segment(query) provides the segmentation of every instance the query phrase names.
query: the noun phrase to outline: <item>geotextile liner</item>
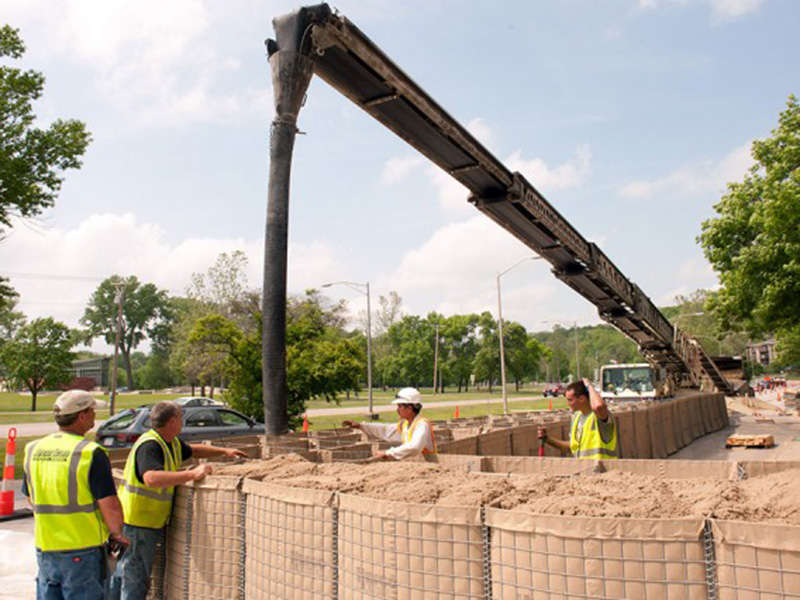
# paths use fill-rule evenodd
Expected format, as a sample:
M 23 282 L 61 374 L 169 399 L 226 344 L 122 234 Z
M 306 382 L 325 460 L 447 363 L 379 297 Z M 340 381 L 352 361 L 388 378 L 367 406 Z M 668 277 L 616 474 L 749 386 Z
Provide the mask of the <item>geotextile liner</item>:
M 219 473 L 198 484 L 179 487 L 169 536 L 166 598 L 386 598 L 560 598 L 797 598 L 800 530 L 800 472 L 760 463 L 699 462 L 692 472 L 693 461 L 589 461 L 527 457 L 426 457 L 417 462 L 364 464 L 311 462 L 286 454 L 269 460 L 217 467 Z M 748 471 L 773 470 L 771 475 L 735 479 Z M 587 473 L 584 468 L 609 472 Z

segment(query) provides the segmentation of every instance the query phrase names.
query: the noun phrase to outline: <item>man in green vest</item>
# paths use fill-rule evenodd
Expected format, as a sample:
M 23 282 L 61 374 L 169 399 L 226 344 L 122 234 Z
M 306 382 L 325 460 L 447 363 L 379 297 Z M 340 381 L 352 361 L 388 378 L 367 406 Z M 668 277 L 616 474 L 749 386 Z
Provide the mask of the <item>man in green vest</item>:
M 60 431 L 26 445 L 25 449 L 23 491 L 28 498 L 34 512 L 35 540 L 38 567 L 37 584 L 37 599 L 82 599 L 93 600 L 106 598 L 107 584 L 107 562 L 104 545 L 109 538 L 124 546 L 129 542 L 123 534 L 123 511 L 116 493 L 107 450 L 83 437 L 95 425 L 95 411 L 100 405 L 91 394 L 82 390 L 72 390 L 59 395 L 54 406 L 54 417 Z
M 157 544 L 169 520 L 176 485 L 203 479 L 211 470 L 210 465 L 204 464 L 179 472 L 182 462 L 192 457 L 203 458 L 223 455 L 232 458 L 247 456 L 238 449 L 217 447 L 203 444 L 188 444 L 177 437 L 182 428 L 182 412 L 178 405 L 170 401 L 156 403 L 150 411 L 150 419 L 153 429 L 142 435 L 134 445 L 127 459 L 119 492 L 124 514 L 124 533 L 130 541 L 130 547 L 123 555 L 111 580 L 111 599 L 144 600 L 147 595 Z
M 546 429 L 539 427 L 539 438 L 547 444 L 564 452 L 570 452 L 575 457 L 585 459 L 618 459 L 617 436 L 616 425 L 604 400 L 587 378 L 571 383 L 567 388 L 565 394 L 568 406 L 573 412 L 572 416 L 569 441 L 547 437 Z

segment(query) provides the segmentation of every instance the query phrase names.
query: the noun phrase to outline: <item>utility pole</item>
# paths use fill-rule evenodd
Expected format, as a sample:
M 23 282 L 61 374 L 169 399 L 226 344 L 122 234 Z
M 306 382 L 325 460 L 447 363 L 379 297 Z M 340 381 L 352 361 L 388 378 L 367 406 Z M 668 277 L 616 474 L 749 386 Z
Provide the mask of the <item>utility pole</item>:
M 438 356 L 439 334 L 439 325 L 437 322 L 435 325 L 435 349 L 434 362 L 433 385 L 433 391 L 434 397 L 437 393 L 438 375 Z
M 577 321 L 574 321 L 575 344 L 576 350 L 576 361 L 577 381 L 581 380 L 580 362 L 579 353 L 579 341 L 578 334 Z
M 110 417 L 114 415 L 115 411 L 117 380 L 117 374 L 118 356 L 121 332 L 122 317 L 123 315 L 124 289 L 125 285 L 123 281 L 118 281 L 114 283 L 116 292 L 115 301 L 118 305 L 118 311 L 116 323 L 115 344 L 112 372 L 111 390 L 110 395 L 109 411 Z M 128 382 L 130 388 L 133 382 Z

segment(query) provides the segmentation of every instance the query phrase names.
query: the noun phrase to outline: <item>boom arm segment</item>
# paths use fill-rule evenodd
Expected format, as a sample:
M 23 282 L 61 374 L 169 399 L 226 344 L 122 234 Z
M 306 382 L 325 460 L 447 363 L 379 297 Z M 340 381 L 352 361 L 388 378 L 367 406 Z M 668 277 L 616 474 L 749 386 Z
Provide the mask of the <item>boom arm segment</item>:
M 625 277 L 599 247 L 588 241 L 519 173 L 512 173 L 460 124 L 441 107 L 349 20 L 333 13 L 324 4 L 310 9 L 318 16 L 303 34 L 310 36 L 314 72 L 460 182 L 470 191 L 469 202 L 552 264 L 553 274 L 596 306 L 601 318 L 612 324 L 637 343 L 641 351 L 652 365 L 665 368 L 682 385 L 695 387 L 709 381 L 720 390 L 730 394 L 734 391 L 699 344 L 672 326 L 640 288 Z M 270 56 L 281 50 L 271 40 Z

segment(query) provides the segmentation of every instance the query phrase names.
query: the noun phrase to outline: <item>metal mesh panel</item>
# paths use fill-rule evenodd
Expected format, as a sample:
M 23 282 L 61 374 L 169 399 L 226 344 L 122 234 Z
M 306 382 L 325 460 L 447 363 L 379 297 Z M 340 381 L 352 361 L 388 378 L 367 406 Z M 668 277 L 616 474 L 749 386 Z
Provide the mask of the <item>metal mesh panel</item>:
M 600 537 L 585 528 L 586 522 L 570 518 L 548 515 L 528 516 L 517 522 L 509 521 L 508 526 L 502 524 L 506 516 L 489 510 L 491 529 L 492 597 L 496 599 L 528 599 L 557 600 L 609 598 L 686 599 L 703 599 L 707 597 L 706 575 L 702 542 L 696 532 L 685 539 L 663 539 L 660 526 L 643 525 L 638 533 L 635 528 Z M 600 528 L 614 529 L 613 519 L 591 519 L 590 529 L 601 522 Z M 539 527 L 536 519 L 547 523 L 547 527 Z M 671 522 L 663 521 L 667 528 Z
M 338 511 L 339 529 L 339 598 L 351 600 L 401 600 L 421 598 L 463 600 L 482 597 L 484 591 L 483 543 L 479 509 L 410 505 L 372 500 L 342 495 Z
M 334 538 L 332 494 L 285 488 L 282 493 L 280 487 L 247 481 L 244 489 L 247 496 L 246 519 L 247 524 L 246 539 L 247 552 L 246 563 L 245 592 L 248 599 L 276 598 L 289 599 L 314 599 L 332 598 L 334 589 Z
M 766 524 L 714 521 L 713 525 L 719 596 L 720 600 L 787 600 L 800 598 L 800 527 Z

